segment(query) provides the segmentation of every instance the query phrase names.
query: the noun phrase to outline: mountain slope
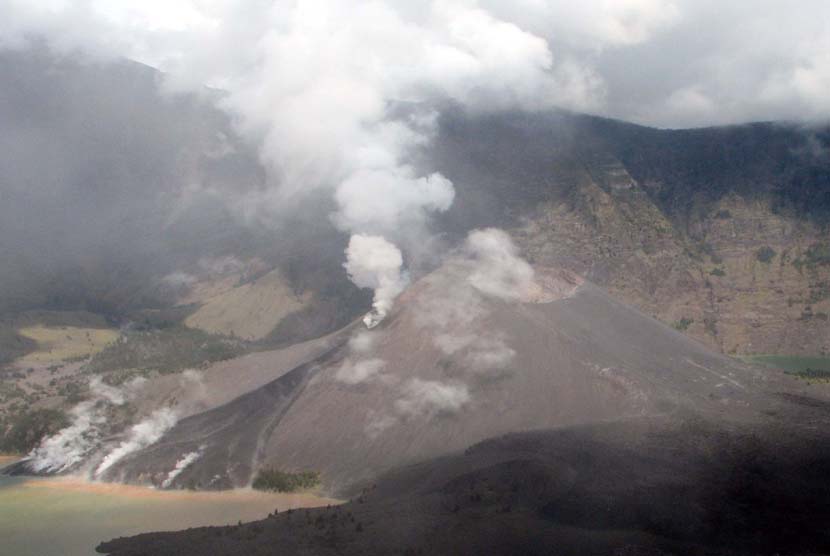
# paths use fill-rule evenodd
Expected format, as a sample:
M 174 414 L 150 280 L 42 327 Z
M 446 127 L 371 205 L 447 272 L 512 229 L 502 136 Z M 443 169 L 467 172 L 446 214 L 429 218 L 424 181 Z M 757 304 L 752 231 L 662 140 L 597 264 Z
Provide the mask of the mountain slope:
M 830 459 L 827 440 L 805 423 L 826 425 L 829 414 L 827 404 L 809 408 L 795 406 L 785 419 L 768 421 L 764 426 L 730 426 L 700 418 L 644 419 L 510 435 L 482 442 L 459 454 L 399 470 L 386 476 L 341 507 L 289 512 L 239 526 L 198 528 L 174 533 L 152 533 L 102 543 L 96 550 L 114 556 L 214 554 L 224 556 L 248 554 L 327 554 L 535 555 L 552 554 L 626 555 L 713 554 L 734 555 L 769 554 L 818 554 L 830 551 L 830 536 L 820 524 L 830 516 L 830 494 L 826 480 Z M 806 425 L 799 426 L 787 421 L 797 415 Z
M 721 351 L 728 353 L 822 354 L 830 352 L 828 234 L 830 219 L 830 133 L 826 128 L 806 129 L 784 124 L 759 124 L 695 130 L 660 130 L 570 113 L 470 115 L 448 109 L 442 116 L 439 134 L 422 158 L 424 166 L 435 167 L 455 182 L 458 201 L 445 216 L 444 226 L 462 233 L 469 227 L 496 225 L 512 229 L 528 257 L 538 264 L 565 267 L 608 289 L 611 293 Z
M 518 302 L 483 295 L 467 298 L 471 289 L 450 286 L 466 282 L 451 264 L 417 283 L 402 295 L 389 319 L 371 333 L 354 326 L 337 348 L 265 386 L 212 411 L 182 421 L 153 446 L 130 456 L 112 469 L 107 478 L 131 481 L 160 481 L 182 455 L 197 450 L 204 455 L 175 479 L 174 485 L 196 484 L 205 488 L 247 485 L 257 466 L 270 465 L 293 470 L 321 471 L 326 490 L 339 493 L 395 467 L 460 450 L 480 440 L 509 432 L 575 425 L 646 416 L 670 416 L 692 413 L 728 423 L 754 423 L 788 402 L 767 392 L 771 390 L 798 392 L 797 381 L 781 379 L 713 352 L 675 330 L 619 302 L 600 289 L 570 274 L 537 268 L 537 293 Z M 455 322 L 456 315 L 436 317 L 435 308 L 455 304 L 463 311 L 472 311 L 474 319 Z M 228 446 L 248 447 L 229 451 Z

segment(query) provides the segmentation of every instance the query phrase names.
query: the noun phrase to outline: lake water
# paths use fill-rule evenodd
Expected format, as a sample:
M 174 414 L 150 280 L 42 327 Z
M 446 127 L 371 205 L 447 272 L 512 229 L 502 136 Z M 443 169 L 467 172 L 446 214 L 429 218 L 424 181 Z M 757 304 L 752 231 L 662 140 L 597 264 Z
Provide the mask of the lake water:
M 321 506 L 337 502 L 310 494 L 272 494 L 249 490 L 217 492 L 159 491 L 143 487 L 97 483 L 71 478 L 28 478 L 0 476 L 0 556 L 91 556 L 96 554 L 94 547 L 103 540 L 145 532 L 181 529 L 198 526 L 235 524 L 238 520 L 247 521 L 263 518 L 276 509 Z

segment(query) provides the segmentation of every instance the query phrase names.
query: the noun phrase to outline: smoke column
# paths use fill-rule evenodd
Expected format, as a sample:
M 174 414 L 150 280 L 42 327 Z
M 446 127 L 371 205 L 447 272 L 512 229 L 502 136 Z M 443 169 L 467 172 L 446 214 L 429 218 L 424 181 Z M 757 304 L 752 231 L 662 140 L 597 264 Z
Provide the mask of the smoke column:
M 106 411 L 108 407 L 123 405 L 126 401 L 143 383 L 144 379 L 137 379 L 128 384 L 123 390 L 104 384 L 100 377 L 94 377 L 89 382 L 90 398 L 78 404 L 69 411 L 72 419 L 70 425 L 51 436 L 44 439 L 28 456 L 28 467 L 36 473 L 47 472 L 59 473 L 71 469 L 80 463 L 101 444 L 102 430 L 106 424 Z
M 82 51 L 100 57 L 126 56 L 164 70 L 163 89 L 169 92 L 202 91 L 205 84 L 223 91 L 216 103 L 232 116 L 239 132 L 257 145 L 270 178 L 267 187 L 244 193 L 213 191 L 247 222 L 277 227 L 283 216 L 296 206 L 294 200 L 314 191 L 327 191 L 335 201 L 334 224 L 355 238 L 348 251 L 360 249 L 360 257 L 349 256 L 357 286 L 375 288 L 375 304 L 367 325 L 374 326 L 387 313 L 404 280 L 401 261 L 396 271 L 385 267 L 373 277 L 361 270 L 360 258 L 379 259 L 391 256 L 390 242 L 406 252 L 429 239 L 429 215 L 449 209 L 455 196 L 452 183 L 439 173 L 414 169 L 409 153 L 431 140 L 436 128 L 437 108 L 448 101 L 468 110 L 540 109 L 552 106 L 582 108 L 596 86 L 594 74 L 567 64 L 556 64 L 546 40 L 482 4 L 465 0 L 433 0 L 416 3 L 387 0 L 278 0 L 271 2 L 184 2 L 154 6 L 115 0 L 106 2 L 62 3 L 36 8 L 25 2 L 14 2 L 5 32 L 9 44 L 25 43 L 27 37 L 37 37 L 57 52 Z M 387 241 L 364 241 L 370 235 Z
M 403 260 L 400 250 L 382 237 L 357 234 L 351 237 L 346 253 L 347 259 L 344 265 L 351 280 L 360 288 L 370 288 L 374 290 L 373 309 L 363 319 L 364 324 L 370 329 L 376 326 L 387 314 L 397 296 L 408 285 L 408 276 L 402 272 Z
M 177 422 L 177 416 L 174 411 L 168 408 L 162 408 L 156 410 L 143 420 L 131 427 L 126 439 L 120 443 L 117 447 L 107 454 L 94 472 L 94 476 L 98 478 L 110 468 L 125 457 L 130 454 L 154 443 Z

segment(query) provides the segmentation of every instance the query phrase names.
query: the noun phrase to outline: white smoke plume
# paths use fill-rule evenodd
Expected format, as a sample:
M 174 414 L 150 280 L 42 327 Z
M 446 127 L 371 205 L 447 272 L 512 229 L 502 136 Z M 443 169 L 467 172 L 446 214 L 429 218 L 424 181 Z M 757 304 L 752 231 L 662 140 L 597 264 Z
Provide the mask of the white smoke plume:
M 527 301 L 537 289 L 532 267 L 522 259 L 508 234 L 501 230 L 491 228 L 471 231 L 462 248 L 448 259 L 445 266 L 427 279 L 427 292 L 420 298 L 416 323 L 433 331 L 433 343 L 447 355 L 463 353 L 462 359 L 473 371 L 486 372 L 507 368 L 516 351 L 508 346 L 506 333 L 484 324 L 490 313 L 485 300 L 490 297 L 506 301 Z
M 415 377 L 409 379 L 400 386 L 401 394 L 395 402 L 392 413 L 369 411 L 368 418 L 364 431 L 369 438 L 375 438 L 386 430 L 408 419 L 428 419 L 438 416 L 455 414 L 462 410 L 472 399 L 468 385 L 458 380 L 447 381 L 427 380 Z
M 379 358 L 372 358 L 355 361 L 346 359 L 337 371 L 335 375 L 335 379 L 346 384 L 359 384 L 379 375 L 385 365 L 385 361 Z
M 90 452 L 94 450 L 100 440 L 100 433 L 99 426 L 105 422 L 105 416 L 97 407 L 99 400 L 89 400 L 76 405 L 70 412 L 72 423 L 54 435 L 42 440 L 39 446 L 29 453 L 29 468 L 35 472 L 61 472 L 69 469 L 82 461 Z
M 398 294 L 402 292 L 408 283 L 408 275 L 402 271 L 403 259 L 400 250 L 382 237 L 357 234 L 351 237 L 346 253 L 347 259 L 344 265 L 351 280 L 360 288 L 369 288 L 374 289 L 373 310 L 363 318 L 363 323 L 370 329 L 377 325 L 387 314 Z
M 125 439 L 106 455 L 94 472 L 94 477 L 98 478 L 110 468 L 125 457 L 130 454 L 154 443 L 177 422 L 176 412 L 169 408 L 161 408 L 154 411 L 146 418 L 130 428 Z
M 402 416 L 411 417 L 432 416 L 438 414 L 448 414 L 457 412 L 466 404 L 471 401 L 471 397 L 467 385 L 460 382 L 444 382 L 412 378 L 403 386 L 403 396 L 395 402 L 396 409 Z
M 497 330 L 488 319 L 491 313 L 488 298 L 511 302 L 533 301 L 538 295 L 539 287 L 536 283 L 533 269 L 520 255 L 508 234 L 501 230 L 491 228 L 471 231 L 462 247 L 449 256 L 442 267 L 426 278 L 415 308 L 415 325 L 429 330 L 434 345 L 443 353 L 465 364 L 465 369 L 451 381 L 429 380 L 413 377 L 403 379 L 385 375 L 389 384 L 398 381 L 400 392 L 391 412 L 370 412 L 365 431 L 372 439 L 405 419 L 426 418 L 459 412 L 473 400 L 469 384 L 478 378 L 499 375 L 508 369 L 517 352 L 508 345 L 507 331 Z M 363 360 L 349 356 L 337 372 L 335 378 L 347 383 L 359 383 L 376 376 L 384 366 L 381 359 L 367 357 L 372 353 L 374 332 L 365 332 L 350 341 L 350 352 L 363 354 Z
M 28 454 L 28 467 L 33 471 L 39 473 L 45 472 L 58 473 L 69 470 L 79 464 L 100 446 L 103 428 L 107 421 L 107 408 L 122 405 L 147 381 L 142 378 L 134 379 L 122 389 L 104 384 L 100 377 L 93 377 L 89 384 L 91 398 L 78 404 L 70 410 L 71 424 L 54 435 L 46 438 Z
M 185 409 L 192 410 L 199 407 L 208 397 L 208 388 L 204 381 L 204 377 L 202 372 L 192 369 L 188 369 L 183 371 L 179 380 L 180 387 L 187 393 L 187 398 L 185 402 Z
M 507 233 L 495 228 L 473 230 L 468 236 L 465 245 L 465 250 L 472 261 L 473 266 L 468 278 L 470 284 L 484 294 L 508 300 L 520 300 L 528 297 L 534 285 L 534 272 L 531 266 L 519 256 L 518 250 Z
M 349 354 L 333 376 L 335 380 L 347 384 L 354 385 L 382 376 L 381 372 L 386 364 L 384 360 L 370 355 L 378 338 L 378 333 L 363 330 L 353 336 L 348 342 Z
M 472 110 L 539 109 L 555 106 L 585 108 L 594 105 L 595 77 L 571 64 L 557 64 L 545 39 L 525 30 L 517 23 L 494 16 L 494 11 L 468 0 L 432 0 L 415 4 L 393 0 L 278 0 L 273 2 L 193 1 L 160 4 L 128 1 L 51 3 L 14 1 L 0 9 L 0 47 L 19 47 L 35 36 L 58 52 L 84 51 L 100 57 L 127 56 L 163 70 L 165 91 L 202 91 L 205 84 L 225 91 L 218 105 L 232 115 L 242 135 L 259 145 L 261 158 L 269 173 L 270 186 L 244 194 L 211 191 L 251 222 L 273 225 L 294 206 L 294 200 L 311 191 L 328 191 L 338 205 L 332 221 L 356 238 L 349 250 L 363 248 L 360 258 L 390 255 L 389 241 L 418 245 L 426 242 L 429 214 L 447 210 L 455 197 L 452 183 L 439 173 L 416 170 L 409 158 L 413 149 L 431 140 L 436 119 L 435 106 L 448 100 Z M 376 288 L 374 309 L 366 324 L 374 326 L 387 312 L 405 281 L 401 263 L 372 280 L 355 268 L 356 285 Z M 387 243 L 363 240 L 370 237 L 386 238 Z
M 162 488 L 168 488 L 179 475 L 188 467 L 201 457 L 203 448 L 200 447 L 200 449 L 196 451 L 190 452 L 182 456 L 176 463 L 173 469 L 168 474 L 168 475 L 161 485 Z

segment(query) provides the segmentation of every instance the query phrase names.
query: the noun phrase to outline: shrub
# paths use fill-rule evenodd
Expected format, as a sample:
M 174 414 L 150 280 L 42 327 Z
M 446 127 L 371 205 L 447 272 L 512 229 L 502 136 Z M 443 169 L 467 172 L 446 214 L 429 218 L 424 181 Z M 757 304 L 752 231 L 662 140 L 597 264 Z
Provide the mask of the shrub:
M 68 425 L 68 419 L 63 412 L 53 409 L 38 409 L 21 414 L 13 419 L 10 426 L 4 435 L 0 437 L 0 451 L 18 453 L 26 453 L 38 445 L 43 438 L 52 434 Z
M 320 481 L 320 476 L 319 472 L 309 471 L 294 473 L 286 472 L 273 468 L 267 468 L 259 471 L 252 485 L 254 489 L 281 492 L 294 492 L 298 490 L 310 488 L 318 485 Z
M 690 325 L 694 323 L 695 320 L 684 317 L 679 320 L 674 322 L 671 326 L 678 330 L 683 331 L 688 329 Z
M 726 273 L 724 269 L 720 267 L 716 267 L 710 271 L 710 274 L 714 276 L 722 277 L 726 275 Z
M 769 263 L 776 255 L 776 251 L 769 246 L 764 246 L 756 251 L 756 257 L 760 262 L 765 263 Z
M 821 369 L 807 368 L 802 370 L 796 371 L 786 371 L 785 370 L 786 374 L 791 374 L 802 378 L 815 379 L 830 379 L 830 369 Z
M 812 266 L 819 265 L 830 265 L 830 243 L 817 243 L 810 246 L 805 253 L 805 257 L 807 264 Z

